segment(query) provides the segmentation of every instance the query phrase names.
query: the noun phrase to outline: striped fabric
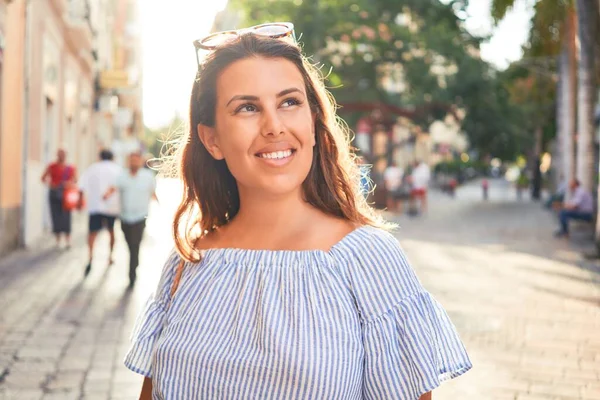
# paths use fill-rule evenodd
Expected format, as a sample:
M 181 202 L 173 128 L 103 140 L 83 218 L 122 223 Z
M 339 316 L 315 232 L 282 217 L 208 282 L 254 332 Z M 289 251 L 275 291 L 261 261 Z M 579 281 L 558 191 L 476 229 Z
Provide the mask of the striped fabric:
M 167 261 L 157 291 L 138 318 L 125 364 L 132 370 L 153 379 L 153 399 L 401 399 L 412 400 L 470 369 L 471 363 L 453 325 L 444 310 L 421 285 L 395 238 L 387 232 L 366 226 L 352 232 L 330 250 L 290 251 L 227 249 L 208 249 L 200 264 L 187 263 L 177 292 L 171 301 L 169 293 L 179 259 L 175 252 Z

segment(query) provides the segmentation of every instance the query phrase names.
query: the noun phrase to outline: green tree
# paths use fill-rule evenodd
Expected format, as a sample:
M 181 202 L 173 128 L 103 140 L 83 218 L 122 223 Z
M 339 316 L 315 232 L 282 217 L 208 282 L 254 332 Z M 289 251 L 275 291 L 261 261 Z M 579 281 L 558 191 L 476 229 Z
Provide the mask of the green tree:
M 450 109 L 460 108 L 466 111 L 463 127 L 475 147 L 498 156 L 511 158 L 519 145 L 518 134 L 504 113 L 511 111 L 506 91 L 496 81 L 494 70 L 479 58 L 479 46 L 483 38 L 473 36 L 464 27 L 462 16 L 466 15 L 467 0 L 455 0 L 445 4 L 437 0 L 287 0 L 272 1 L 258 0 L 231 0 L 231 6 L 243 11 L 245 26 L 272 21 L 293 21 L 306 54 L 312 54 L 314 61 L 319 63 L 328 77 L 328 84 L 337 100 L 342 104 L 356 101 L 386 104 L 423 111 L 415 114 L 415 122 L 426 128 L 433 120 L 443 117 Z
M 570 43 L 574 41 L 573 30 L 570 26 L 572 22 L 573 10 L 571 0 L 541 0 L 535 4 L 528 41 L 524 46 L 524 59 L 513 65 L 513 71 L 521 75 L 512 82 L 513 100 L 520 105 L 520 109 L 525 117 L 523 127 L 533 134 L 533 146 L 529 161 L 534 176 L 533 183 L 533 198 L 539 199 L 542 179 L 539 168 L 542 154 L 546 146 L 544 131 L 549 126 L 559 126 L 559 140 L 570 146 L 569 140 L 575 127 L 574 88 L 574 66 L 568 60 L 574 58 L 574 47 Z M 518 0 L 493 0 L 491 13 L 496 23 L 503 19 L 510 8 L 514 7 Z M 556 96 L 555 81 L 560 81 L 561 94 L 556 115 L 558 124 L 548 124 L 549 117 L 552 113 L 550 109 Z M 572 149 L 567 149 L 556 158 L 562 158 L 564 169 L 572 170 Z M 558 65 L 563 78 L 555 80 Z M 564 48 L 563 57 L 557 58 Z M 562 61 L 559 65 L 554 61 Z
M 599 17 L 599 3 L 595 0 L 539 0 L 534 7 L 534 13 L 528 42 L 525 48 L 525 57 L 550 60 L 558 59 L 559 86 L 557 108 L 557 118 L 558 138 L 563 148 L 561 155 L 563 174 L 569 177 L 578 176 L 587 187 L 591 188 L 597 168 L 594 164 L 593 133 L 593 110 L 596 100 L 597 77 L 600 71 L 595 64 L 596 57 L 600 57 L 600 37 L 598 33 Z M 492 0 L 492 15 L 497 22 L 504 18 L 508 10 L 521 0 Z M 576 169 L 574 168 L 572 138 L 574 132 L 578 132 Z M 578 36 L 580 45 L 579 58 L 576 53 L 576 42 Z M 548 70 L 553 64 L 546 64 L 541 69 Z

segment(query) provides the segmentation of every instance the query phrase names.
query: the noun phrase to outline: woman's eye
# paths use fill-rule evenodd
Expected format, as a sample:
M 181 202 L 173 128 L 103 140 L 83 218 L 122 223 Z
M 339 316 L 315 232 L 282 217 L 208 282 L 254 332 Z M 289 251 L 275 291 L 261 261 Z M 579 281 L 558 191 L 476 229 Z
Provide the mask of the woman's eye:
M 243 112 L 253 112 L 257 111 L 257 107 L 255 105 L 251 104 L 243 104 L 236 109 L 236 113 Z
M 286 108 L 297 105 L 301 104 L 301 103 L 298 99 L 292 98 L 288 99 L 286 99 L 282 104 L 283 107 Z

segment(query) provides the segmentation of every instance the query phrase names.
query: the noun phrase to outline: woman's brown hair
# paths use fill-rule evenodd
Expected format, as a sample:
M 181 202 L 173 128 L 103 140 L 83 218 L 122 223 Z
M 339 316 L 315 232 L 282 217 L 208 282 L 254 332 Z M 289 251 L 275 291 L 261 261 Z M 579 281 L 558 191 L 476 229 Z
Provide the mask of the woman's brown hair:
M 198 261 L 198 253 L 194 248 L 198 237 L 224 225 L 238 213 L 240 200 L 236 181 L 223 160 L 215 160 L 204 147 L 197 134 L 197 125 L 215 126 L 216 86 L 218 75 L 230 64 L 250 57 L 283 58 L 291 62 L 298 68 L 304 79 L 308 101 L 315 116 L 315 129 L 316 141 L 311 169 L 302 185 L 305 199 L 310 204 L 328 214 L 342 218 L 359 225 L 388 226 L 381 217 L 369 206 L 360 190 L 360 172 L 350 147 L 347 127 L 335 116 L 335 101 L 325 89 L 320 71 L 308 62 L 297 45 L 281 40 L 262 37 L 246 33 L 234 41 L 220 47 L 208 55 L 203 62 L 192 89 L 190 104 L 189 132 L 183 136 L 174 157 L 184 189 L 183 198 L 176 212 L 173 224 L 173 233 L 176 247 L 183 258 L 189 261 Z

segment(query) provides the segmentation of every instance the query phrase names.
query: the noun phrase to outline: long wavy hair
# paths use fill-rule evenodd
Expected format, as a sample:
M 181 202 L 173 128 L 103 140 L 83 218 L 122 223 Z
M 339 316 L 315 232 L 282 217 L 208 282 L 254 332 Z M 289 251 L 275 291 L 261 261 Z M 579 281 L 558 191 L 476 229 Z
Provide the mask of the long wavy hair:
M 189 131 L 183 135 L 174 154 L 173 160 L 184 187 L 183 197 L 174 217 L 173 232 L 176 247 L 183 258 L 189 261 L 198 261 L 200 257 L 194 247 L 198 238 L 226 224 L 235 217 L 239 210 L 240 202 L 236 180 L 229 170 L 224 160 L 217 160 L 212 157 L 199 139 L 197 132 L 198 123 L 211 127 L 215 125 L 217 77 L 226 67 L 237 61 L 251 57 L 276 58 L 286 59 L 295 65 L 303 78 L 310 107 L 315 116 L 315 134 L 316 138 L 311 169 L 302 186 L 305 201 L 328 214 L 345 219 L 359 225 L 370 225 L 382 227 L 389 227 L 374 209 L 369 206 L 360 190 L 360 172 L 350 145 L 350 140 L 347 127 L 335 114 L 335 102 L 323 85 L 323 75 L 303 56 L 299 46 L 279 39 L 267 38 L 251 34 L 245 34 L 213 51 L 204 59 L 193 85 L 190 102 Z

